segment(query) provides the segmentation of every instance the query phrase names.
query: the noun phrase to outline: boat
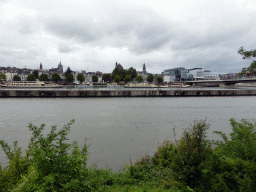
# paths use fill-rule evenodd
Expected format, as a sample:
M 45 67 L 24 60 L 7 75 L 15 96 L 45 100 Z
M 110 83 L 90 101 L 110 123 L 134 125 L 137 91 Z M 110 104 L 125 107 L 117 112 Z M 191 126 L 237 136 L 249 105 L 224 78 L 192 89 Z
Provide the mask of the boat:
M 6 88 L 62 88 L 63 86 L 63 85 L 48 83 L 46 83 L 42 81 L 11 81 L 13 82 L 8 82 L 2 85 L 1 86 L 1 87 Z
M 189 85 L 181 84 L 164 85 L 160 85 L 158 86 L 154 84 L 149 84 L 143 83 L 141 84 L 128 84 L 123 87 L 128 88 L 185 88 L 190 87 Z

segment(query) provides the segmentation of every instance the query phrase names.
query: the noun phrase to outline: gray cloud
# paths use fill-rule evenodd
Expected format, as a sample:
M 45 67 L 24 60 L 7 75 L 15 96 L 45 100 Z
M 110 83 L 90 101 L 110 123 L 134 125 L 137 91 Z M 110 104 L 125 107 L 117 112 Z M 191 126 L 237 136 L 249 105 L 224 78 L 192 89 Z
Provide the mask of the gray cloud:
M 60 43 L 58 46 L 58 51 L 61 53 L 69 53 L 74 51 L 75 49 L 71 46 L 67 44 L 63 43 Z

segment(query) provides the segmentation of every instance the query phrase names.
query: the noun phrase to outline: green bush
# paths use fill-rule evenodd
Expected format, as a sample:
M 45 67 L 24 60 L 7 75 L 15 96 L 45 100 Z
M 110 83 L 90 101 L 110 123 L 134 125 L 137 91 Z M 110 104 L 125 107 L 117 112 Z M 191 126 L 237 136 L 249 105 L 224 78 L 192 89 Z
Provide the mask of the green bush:
M 13 183 L 19 183 L 15 188 L 19 191 L 89 191 L 92 189 L 87 179 L 88 173 L 86 166 L 88 151 L 87 152 L 88 146 L 85 141 L 83 148 L 80 150 L 75 140 L 71 145 L 65 142 L 69 133 L 71 124 L 74 124 L 74 119 L 66 125 L 60 131 L 56 132 L 56 126 L 52 126 L 51 131 L 46 137 L 42 133 L 45 126 L 43 123 L 39 128 L 29 123 L 28 129 L 33 132 L 26 153 L 26 157 L 20 156 L 21 152 L 20 148 L 17 148 L 17 141 L 15 144 L 14 151 L 11 151 L 7 144 L 1 141 L 1 144 L 7 156 L 10 160 L 10 167 L 8 171 L 6 171 L 7 175 L 1 175 L 1 185 L 4 185 L 5 189 L 12 189 L 14 184 L 7 185 L 11 178 L 15 178 Z M 30 166 L 29 173 L 26 169 L 26 163 L 22 160 L 25 158 Z

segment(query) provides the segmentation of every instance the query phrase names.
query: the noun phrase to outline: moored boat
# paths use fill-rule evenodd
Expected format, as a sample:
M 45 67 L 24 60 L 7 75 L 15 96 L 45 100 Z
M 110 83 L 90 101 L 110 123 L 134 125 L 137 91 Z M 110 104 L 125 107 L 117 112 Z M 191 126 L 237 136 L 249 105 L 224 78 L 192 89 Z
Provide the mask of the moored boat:
M 63 86 L 64 85 L 54 84 L 50 84 L 52 83 L 46 84 L 45 82 L 41 81 L 11 81 L 13 82 L 8 82 L 2 85 L 1 86 L 1 87 L 6 88 L 62 88 Z

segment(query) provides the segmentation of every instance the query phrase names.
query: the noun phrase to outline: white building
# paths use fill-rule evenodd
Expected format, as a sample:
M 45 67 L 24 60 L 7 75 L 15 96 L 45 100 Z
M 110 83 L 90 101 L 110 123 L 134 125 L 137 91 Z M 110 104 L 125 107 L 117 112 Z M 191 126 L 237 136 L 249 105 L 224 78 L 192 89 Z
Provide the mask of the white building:
M 193 80 L 203 80 L 204 78 L 204 72 L 203 68 L 192 68 L 194 69 L 190 69 L 188 75 L 192 75 L 193 76 Z
M 9 72 L 5 74 L 6 76 L 6 81 L 13 81 L 13 77 L 18 74 L 16 73 L 9 73 Z

